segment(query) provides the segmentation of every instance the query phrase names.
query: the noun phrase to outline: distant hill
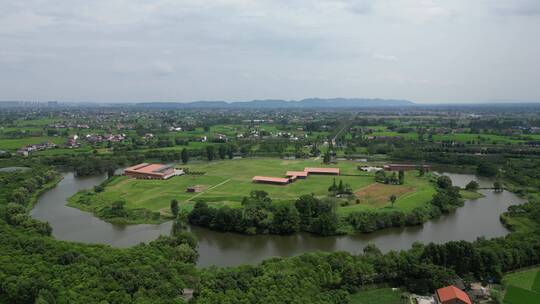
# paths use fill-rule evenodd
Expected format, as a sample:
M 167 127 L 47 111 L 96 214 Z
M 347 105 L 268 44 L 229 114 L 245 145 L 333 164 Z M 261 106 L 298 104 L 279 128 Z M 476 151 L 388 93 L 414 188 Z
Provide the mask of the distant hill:
M 373 99 L 355 98 L 333 98 L 329 99 L 317 98 L 310 98 L 297 101 L 277 100 L 256 100 L 241 102 L 211 101 L 199 101 L 184 103 L 176 102 L 171 102 L 137 103 L 138 106 L 149 108 L 243 108 L 252 109 L 261 108 L 268 109 L 291 108 L 369 108 L 392 107 L 402 107 L 415 106 L 414 102 L 406 100 Z

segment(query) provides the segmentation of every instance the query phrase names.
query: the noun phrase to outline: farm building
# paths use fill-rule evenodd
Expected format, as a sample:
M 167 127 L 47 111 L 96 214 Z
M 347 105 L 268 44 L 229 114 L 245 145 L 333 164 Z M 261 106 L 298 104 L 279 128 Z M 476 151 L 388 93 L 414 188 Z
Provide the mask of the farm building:
M 339 175 L 340 173 L 340 169 L 338 168 L 326 168 L 310 167 L 306 167 L 303 172 L 307 172 L 309 174 L 322 174 L 335 175 Z
M 455 286 L 451 285 L 443 288 L 438 289 L 436 292 L 436 296 L 438 303 L 445 304 L 473 304 L 469 297 L 466 293 Z
M 308 176 L 308 172 L 304 171 L 287 171 L 286 174 L 287 177 L 296 177 L 300 179 L 304 179 Z
M 252 181 L 258 183 L 263 183 L 274 184 L 285 185 L 291 182 L 291 179 L 289 178 L 280 178 L 274 177 L 260 176 L 256 176 L 252 178 Z
M 140 179 L 162 179 L 164 180 L 176 175 L 181 175 L 183 172 L 180 170 L 175 170 L 173 166 L 169 165 L 157 164 L 142 163 L 137 165 L 130 167 L 124 170 L 124 175 Z
M 390 164 L 384 166 L 384 170 L 389 171 L 409 171 L 413 170 L 422 169 L 425 171 L 430 171 L 431 167 L 430 165 L 424 165 L 406 164 Z

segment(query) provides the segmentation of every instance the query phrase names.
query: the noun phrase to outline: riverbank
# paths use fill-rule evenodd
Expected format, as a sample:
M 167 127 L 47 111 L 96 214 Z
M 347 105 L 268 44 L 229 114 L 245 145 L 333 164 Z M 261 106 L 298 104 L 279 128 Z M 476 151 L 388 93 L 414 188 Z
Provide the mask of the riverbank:
M 35 205 L 37 203 L 40 196 L 49 190 L 57 186 L 57 184 L 61 181 L 62 181 L 63 177 L 59 172 L 54 178 L 54 179 L 49 182 L 45 184 L 30 196 L 29 201 L 28 199 L 27 211 L 30 211 Z
M 339 236 L 322 237 L 304 233 L 298 233 L 291 235 L 257 235 L 251 236 L 234 233 L 220 232 L 193 226 L 189 229 L 199 240 L 198 249 L 199 254 L 198 267 L 215 266 L 233 266 L 243 264 L 255 264 L 272 257 L 288 257 L 314 251 L 344 251 L 352 253 L 360 253 L 367 244 L 374 244 L 383 252 L 410 248 L 413 243 L 418 242 L 427 244 L 431 242 L 440 243 L 457 240 L 473 241 L 480 237 L 490 238 L 504 236 L 510 232 L 499 221 L 500 214 L 506 211 L 508 207 L 523 201 L 510 192 L 496 193 L 492 191 L 481 190 L 485 197 L 467 202 L 462 208 L 458 208 L 455 212 L 427 222 L 422 225 L 398 228 L 390 228 L 369 233 Z M 90 213 L 66 206 L 67 199 L 80 190 L 90 189 L 106 180 L 106 176 L 84 177 L 76 177 L 71 173 L 67 173 L 57 186 L 40 196 L 39 201 L 31 212 L 32 217 L 50 223 L 53 229 L 53 236 L 58 239 L 78 242 L 107 244 L 116 247 L 130 247 L 143 242 L 147 243 L 155 239 L 160 235 L 169 235 L 171 228 L 171 221 L 156 225 L 147 224 L 133 225 L 114 225 L 98 219 Z M 455 184 L 466 183 L 475 178 L 473 175 L 455 175 L 451 177 Z
M 228 198 L 222 197 L 224 189 L 217 189 L 210 194 L 204 193 L 216 187 L 210 187 L 202 192 L 193 194 L 197 199 L 180 201 L 179 208 L 190 212 L 190 220 L 192 224 L 218 231 L 227 231 L 250 235 L 259 234 L 289 234 L 301 231 L 322 235 L 353 235 L 359 233 L 368 233 L 393 227 L 402 227 L 419 225 L 449 213 L 462 206 L 465 200 L 475 200 L 484 196 L 481 192 L 460 190 L 463 197 L 444 194 L 454 192 L 436 191 L 436 181 L 431 175 L 419 176 L 414 172 L 406 172 L 404 185 L 383 184 L 375 182 L 375 175 L 367 173 L 349 178 L 360 178 L 361 188 L 349 197 L 333 198 L 327 194 L 316 196 L 304 201 L 315 206 L 304 206 L 297 198 L 286 201 L 280 200 L 276 201 L 264 190 L 288 192 L 290 187 L 252 184 L 249 180 L 243 187 L 246 196 L 239 202 L 230 202 Z M 161 224 L 173 218 L 169 208 L 156 209 L 164 205 L 162 201 L 172 197 L 187 197 L 183 189 L 187 183 L 199 183 L 201 178 L 188 176 L 178 177 L 166 181 L 136 180 L 121 176 L 116 176 L 105 181 L 92 189 L 82 190 L 68 199 L 68 206 L 92 213 L 97 217 L 107 222 L 120 225 L 149 224 Z M 330 219 L 321 227 L 317 222 L 317 215 L 312 219 L 305 219 L 305 214 L 310 214 L 322 204 L 328 206 Z M 341 180 L 342 176 L 334 177 L 313 176 L 298 182 L 324 189 L 321 178 L 331 183 L 334 178 Z M 251 219 L 246 216 L 247 205 L 251 210 L 255 207 L 263 218 Z M 252 196 L 246 187 L 266 189 L 258 190 L 265 199 Z M 203 164 L 204 168 L 208 166 L 231 166 L 229 161 L 221 164 Z M 350 162 L 341 166 L 346 170 L 356 170 Z M 253 162 L 253 160 L 245 160 L 237 163 L 242 166 Z M 395 196 L 396 202 L 389 202 L 389 196 Z M 304 162 L 296 161 L 295 166 L 304 166 Z M 154 206 L 154 211 L 141 206 Z M 304 188 L 295 189 L 299 194 Z M 280 214 L 281 219 L 276 218 L 276 212 Z M 286 227 L 281 223 L 288 222 Z M 207 202 L 210 196 L 212 202 Z M 238 179 L 235 183 L 243 182 Z M 200 194 L 205 196 L 199 199 Z M 292 162 L 284 162 L 288 165 Z

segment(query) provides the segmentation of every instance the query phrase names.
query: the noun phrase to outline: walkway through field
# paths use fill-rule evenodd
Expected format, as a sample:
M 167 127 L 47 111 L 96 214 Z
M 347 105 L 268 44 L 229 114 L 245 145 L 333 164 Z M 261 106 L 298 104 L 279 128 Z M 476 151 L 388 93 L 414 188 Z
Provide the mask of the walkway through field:
M 186 200 L 186 202 L 188 202 L 197 197 L 203 194 L 224 184 L 230 181 L 232 179 L 228 179 L 224 181 L 205 190 L 193 196 Z

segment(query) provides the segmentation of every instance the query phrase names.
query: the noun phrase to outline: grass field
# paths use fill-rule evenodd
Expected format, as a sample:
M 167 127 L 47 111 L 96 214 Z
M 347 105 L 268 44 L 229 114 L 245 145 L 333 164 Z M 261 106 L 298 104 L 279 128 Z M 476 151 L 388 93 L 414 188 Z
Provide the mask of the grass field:
M 249 194 L 253 190 L 265 190 L 275 202 L 290 202 L 304 194 L 313 194 L 320 197 L 328 196 L 328 188 L 332 183 L 335 176 L 311 175 L 306 179 L 300 179 L 293 183 L 285 185 L 254 184 L 251 180 L 254 175 L 261 175 L 279 177 L 284 177 L 286 170 L 302 170 L 306 167 L 322 166 L 319 160 L 286 160 L 266 158 L 262 159 L 241 159 L 190 164 L 185 166 L 177 165 L 179 167 L 188 168 L 192 171 L 205 172 L 205 175 L 187 175 L 175 177 L 168 180 L 139 180 L 126 177 L 118 177 L 108 184 L 105 191 L 97 194 L 92 206 L 103 206 L 120 199 L 125 200 L 127 208 L 145 208 L 155 211 L 167 209 L 171 200 L 176 199 L 181 202 L 182 207 L 189 210 L 197 200 L 208 202 L 215 206 L 228 205 L 232 207 L 240 206 L 241 199 Z M 407 173 L 404 186 L 397 186 L 374 184 L 374 175 L 357 170 L 357 163 L 344 161 L 328 167 L 340 167 L 342 175 L 335 178 L 351 185 L 353 191 L 362 191 L 367 186 L 371 187 L 370 195 L 378 197 L 374 200 L 360 196 L 358 205 L 355 199 L 351 200 L 350 205 L 338 208 L 339 214 L 346 214 L 353 211 L 366 210 L 393 210 L 389 206 L 388 198 L 392 193 L 399 197 L 395 203 L 395 207 L 403 210 L 410 210 L 429 201 L 435 192 L 434 188 L 429 181 L 429 177 L 417 177 L 415 172 Z M 199 193 L 189 193 L 185 190 L 191 186 L 199 186 L 205 190 Z M 382 194 L 377 195 L 373 189 L 378 189 Z M 71 201 L 76 201 L 76 195 Z
M 10 150 L 14 151 L 24 146 L 32 144 L 37 144 L 50 141 L 56 144 L 62 144 L 66 142 L 66 138 L 62 137 L 27 137 L 29 138 L 13 139 L 0 139 L 0 150 Z
M 503 283 L 506 287 L 504 299 L 504 303 L 510 304 L 531 303 L 540 303 L 540 267 L 534 268 L 508 274 L 504 276 Z
M 401 304 L 408 303 L 408 300 L 401 297 L 402 292 L 399 290 L 392 290 L 392 288 L 377 288 L 358 292 L 350 296 L 350 304 Z

